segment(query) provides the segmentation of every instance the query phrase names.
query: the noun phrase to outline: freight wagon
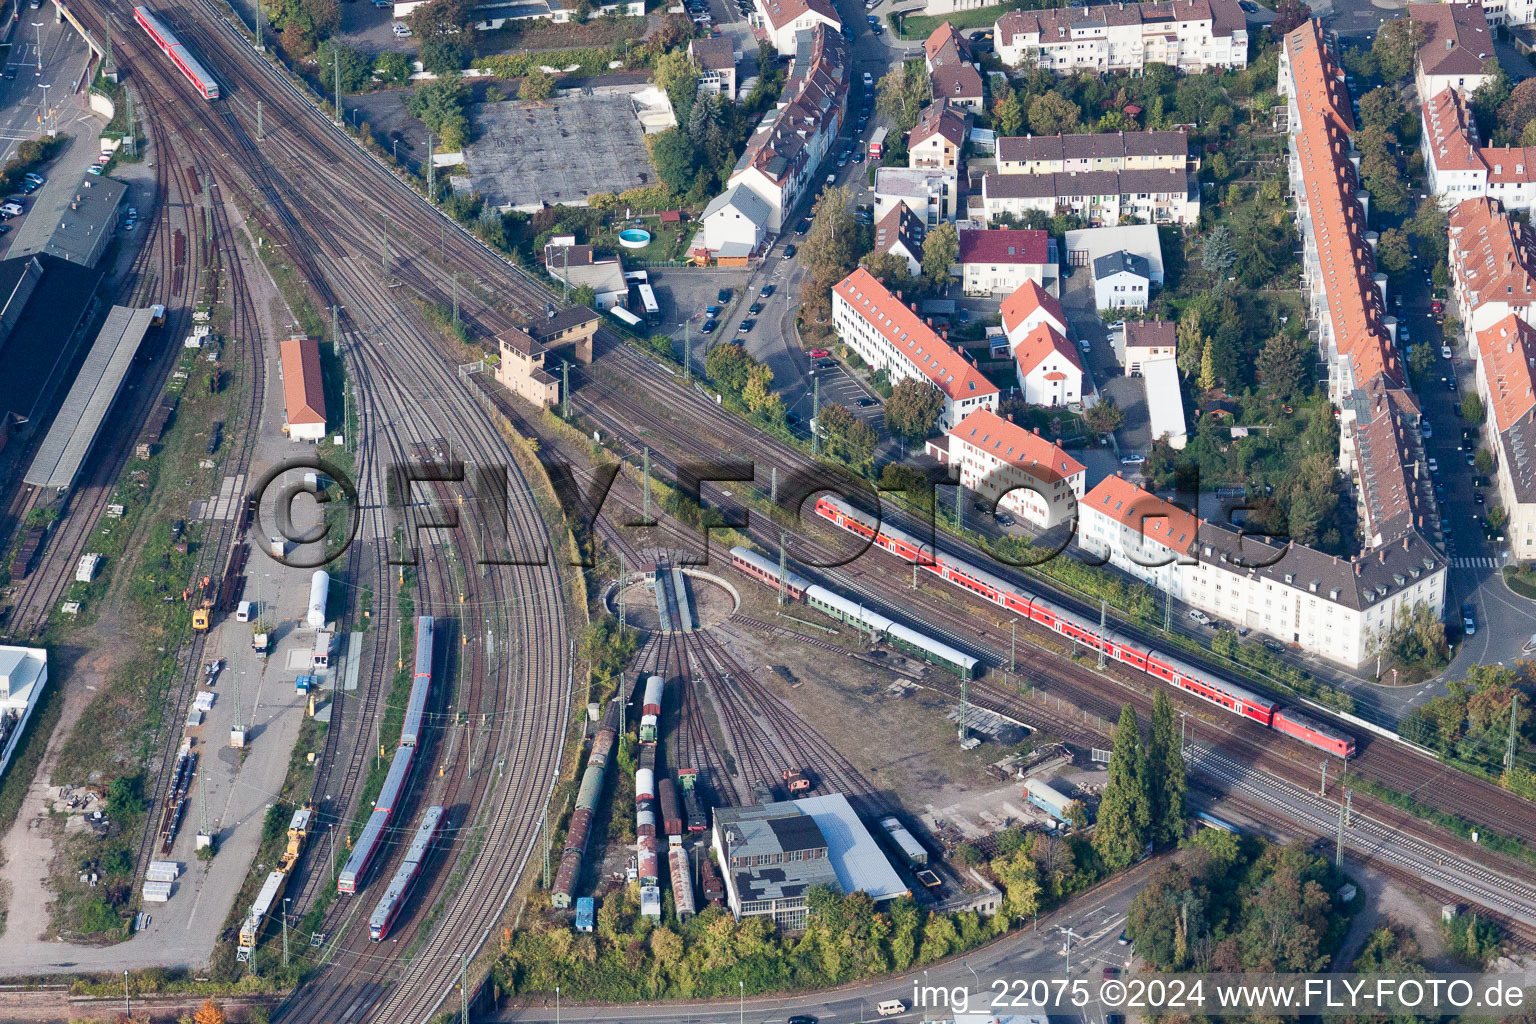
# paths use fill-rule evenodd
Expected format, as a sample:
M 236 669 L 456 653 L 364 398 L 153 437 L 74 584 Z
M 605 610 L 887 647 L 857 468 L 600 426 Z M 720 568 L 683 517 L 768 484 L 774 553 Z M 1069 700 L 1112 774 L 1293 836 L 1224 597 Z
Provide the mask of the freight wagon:
M 672 779 L 663 777 L 658 784 L 658 803 L 660 808 L 663 831 L 668 836 L 679 836 L 685 831 L 676 786 Z
M 685 922 L 695 914 L 696 910 L 688 854 L 680 842 L 669 846 L 667 856 L 675 910 L 680 921 Z

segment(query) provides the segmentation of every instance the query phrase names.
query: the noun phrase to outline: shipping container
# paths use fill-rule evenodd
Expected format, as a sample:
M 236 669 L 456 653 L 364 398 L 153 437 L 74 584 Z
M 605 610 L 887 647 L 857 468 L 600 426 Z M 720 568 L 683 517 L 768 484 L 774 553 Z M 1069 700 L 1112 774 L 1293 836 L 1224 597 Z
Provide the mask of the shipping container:
M 175 881 L 180 875 L 180 866 L 178 862 L 170 861 L 156 861 L 150 862 L 146 871 L 146 879 L 150 881 L 169 882 Z
M 658 784 L 658 801 L 664 833 L 669 836 L 677 836 L 683 832 L 684 826 L 675 783 L 671 778 L 663 777 Z
M 147 903 L 161 903 L 168 902 L 173 889 L 173 882 L 147 881 L 143 884 L 142 900 Z
M 329 659 L 331 651 L 333 634 L 329 631 L 321 630 L 316 632 L 314 649 L 312 655 L 312 667 L 316 669 L 329 669 Z

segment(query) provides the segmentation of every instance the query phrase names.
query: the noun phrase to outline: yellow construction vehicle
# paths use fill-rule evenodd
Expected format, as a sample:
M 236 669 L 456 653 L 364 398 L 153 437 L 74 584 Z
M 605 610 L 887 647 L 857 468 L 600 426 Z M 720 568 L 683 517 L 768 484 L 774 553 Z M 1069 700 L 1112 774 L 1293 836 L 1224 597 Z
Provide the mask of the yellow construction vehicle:
M 214 584 L 211 577 L 204 576 L 195 591 L 195 597 L 197 605 L 193 612 L 193 628 L 198 631 L 207 631 L 210 627 L 215 594 Z

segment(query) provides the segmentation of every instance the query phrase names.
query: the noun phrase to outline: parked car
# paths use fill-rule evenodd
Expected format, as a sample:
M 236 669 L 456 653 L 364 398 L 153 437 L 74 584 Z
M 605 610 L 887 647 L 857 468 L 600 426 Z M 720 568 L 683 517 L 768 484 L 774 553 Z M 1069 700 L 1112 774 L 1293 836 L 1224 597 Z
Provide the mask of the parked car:
M 813 359 L 817 359 L 826 358 L 830 354 L 827 349 L 811 349 L 807 354 Z
M 393 26 L 393 33 L 396 38 L 404 39 L 412 36 L 412 31 L 406 24 L 397 21 Z
M 872 87 L 874 83 L 873 75 L 867 71 L 863 73 L 862 80 L 864 87 L 867 89 Z
M 706 320 L 701 329 L 701 333 L 706 334 L 712 333 L 718 327 L 718 321 L 713 319 L 709 320 Z
M 875 404 L 873 400 L 868 398 L 860 398 L 856 400 L 857 407 L 866 408 Z
M 1424 438 L 1428 439 L 1433 437 L 1433 429 L 1430 421 L 1427 419 L 1421 419 L 1421 433 Z
M 1438 461 L 1434 456 L 1427 459 L 1429 471 L 1433 473 L 1438 472 Z
M 733 294 L 731 288 L 720 288 L 717 293 L 717 301 L 722 304 L 728 302 Z
M 756 321 L 752 318 L 746 318 L 738 325 L 738 333 L 749 333 L 755 325 Z
M 1461 610 L 1462 616 L 1464 633 L 1468 636 L 1475 635 L 1476 631 L 1476 623 L 1475 606 L 1469 603 L 1463 605 Z
M 1146 456 L 1138 454 L 1128 454 L 1121 457 L 1120 461 L 1122 465 L 1140 465 L 1146 463 Z
M 776 289 L 775 285 L 771 284 L 766 284 L 760 290 L 760 297 L 765 299 L 773 295 Z
M 788 259 L 792 259 L 796 256 L 797 249 L 796 245 L 790 244 L 785 247 L 783 258 Z
M 1440 349 L 1441 357 L 1448 360 L 1452 358 L 1452 351 L 1449 345 L 1443 343 Z
M 748 308 L 748 313 L 755 316 L 761 312 L 763 308 L 762 302 L 753 302 Z
M 1209 625 L 1212 621 L 1208 615 L 1203 612 L 1196 609 L 1193 609 L 1188 612 L 1188 617 L 1192 620 L 1201 625 Z

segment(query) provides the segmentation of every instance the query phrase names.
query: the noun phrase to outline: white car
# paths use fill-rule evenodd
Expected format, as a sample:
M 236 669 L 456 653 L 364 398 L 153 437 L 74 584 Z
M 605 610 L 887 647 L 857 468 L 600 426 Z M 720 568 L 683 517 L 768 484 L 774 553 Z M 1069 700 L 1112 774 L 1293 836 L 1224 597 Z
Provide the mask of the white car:
M 1432 473 L 1437 473 L 1439 468 L 1437 459 L 1434 457 L 1430 457 L 1427 461 L 1429 471 Z
M 396 22 L 393 26 L 393 32 L 396 38 L 407 38 L 412 36 L 412 31 L 405 23 Z
M 873 75 L 869 72 L 863 72 L 863 86 L 867 89 L 873 86 Z
M 1120 461 L 1122 465 L 1140 465 L 1146 463 L 1146 456 L 1138 454 L 1129 454 L 1121 457 Z
M 1202 625 L 1209 625 L 1211 621 L 1210 617 L 1204 613 L 1198 610 L 1192 610 L 1187 614 L 1190 619 Z
M 1452 358 L 1452 350 L 1449 345 L 1442 344 L 1440 351 L 1443 358 L 1448 360 Z

